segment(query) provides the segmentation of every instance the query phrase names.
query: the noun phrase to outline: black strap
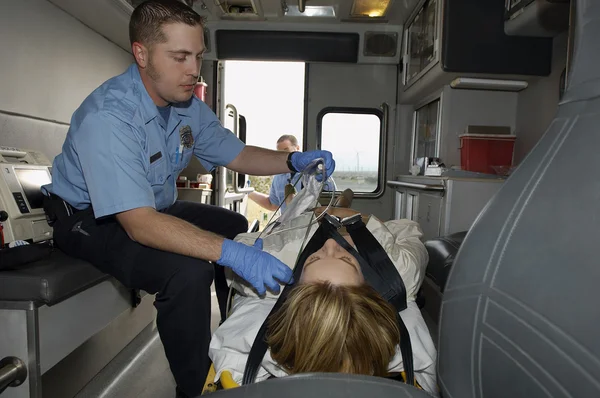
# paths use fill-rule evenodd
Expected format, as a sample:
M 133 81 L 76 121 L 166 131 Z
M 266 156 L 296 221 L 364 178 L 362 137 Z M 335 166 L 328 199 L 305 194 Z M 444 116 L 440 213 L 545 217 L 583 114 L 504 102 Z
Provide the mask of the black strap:
M 367 277 L 367 281 L 371 284 L 377 282 L 379 286 L 373 286 L 378 292 L 400 312 L 407 308 L 407 298 L 406 289 L 402 279 L 398 271 L 381 245 L 366 227 L 362 220 L 358 220 L 352 224 L 345 226 L 357 248 L 359 253 L 364 256 L 370 268 L 377 274 L 377 278 L 372 280 Z
M 290 178 L 288 179 L 288 183 L 293 185 L 295 187 L 298 181 L 297 180 L 294 184 L 293 182 L 295 177 L 297 173 L 298 172 L 292 171 L 290 173 Z M 300 177 L 301 189 L 304 189 L 304 186 L 301 178 Z
M 406 374 L 406 384 L 414 386 L 416 385 L 415 381 L 414 368 L 414 361 L 411 342 L 410 335 L 407 328 L 402 319 L 398 311 L 396 314 L 400 333 L 400 349 L 403 362 L 403 367 Z
M 387 301 L 386 295 L 390 295 L 387 293 L 381 294 L 387 290 L 388 290 L 384 283 L 378 279 L 380 279 L 378 274 L 354 248 L 339 234 L 334 226 L 330 223 L 323 223 L 320 227 L 324 229 L 326 235 L 335 240 L 342 247 L 357 259 L 364 277 Z M 373 286 L 372 281 L 378 285 L 382 285 L 383 289 L 379 291 L 378 286 Z M 329 216 L 327 213 L 325 217 Z
M 400 347 L 407 384 L 414 385 L 414 362 L 410 335 L 399 313 L 407 308 L 406 289 L 401 276 L 385 251 L 360 218 L 345 227 L 349 233 L 360 254 L 353 254 L 354 248 L 336 231 L 332 231 L 331 237 L 343 247 L 357 258 L 366 280 L 396 309 L 397 321 L 400 333 Z M 365 259 L 368 265 L 364 267 Z
M 56 221 L 65 222 L 71 216 L 76 213 L 80 211 L 72 206 L 67 202 L 58 196 L 53 194 L 46 195 L 44 198 L 43 206 L 47 221 L 50 226 L 53 226 Z

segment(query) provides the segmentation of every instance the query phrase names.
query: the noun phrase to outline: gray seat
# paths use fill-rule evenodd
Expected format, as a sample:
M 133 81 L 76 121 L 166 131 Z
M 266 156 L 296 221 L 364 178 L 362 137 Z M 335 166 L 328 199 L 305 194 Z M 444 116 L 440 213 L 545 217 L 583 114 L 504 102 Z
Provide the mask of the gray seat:
M 402 383 L 381 378 L 358 375 L 326 373 L 316 373 L 314 374 L 304 374 L 272 379 L 258 383 L 250 384 L 234 389 L 220 391 L 210 394 L 216 398 L 222 397 L 237 398 L 254 398 L 277 397 L 296 398 L 319 397 L 337 398 L 360 397 L 428 398 L 432 398 L 429 394 L 423 391 Z
M 32 301 L 52 305 L 62 301 L 109 278 L 109 276 L 101 272 L 87 262 L 71 257 L 56 249 L 49 257 L 21 266 L 16 270 L 6 270 L 0 271 L 0 301 Z
M 460 248 L 446 284 L 441 310 L 439 352 L 439 383 L 445 397 L 529 397 L 600 397 L 600 312 L 598 286 L 600 279 L 599 245 L 600 239 L 600 173 L 588 163 L 599 156 L 600 142 L 600 0 L 578 0 L 577 5 L 574 63 L 568 80 L 569 86 L 559 107 L 558 114 L 541 140 L 491 201 L 471 228 Z

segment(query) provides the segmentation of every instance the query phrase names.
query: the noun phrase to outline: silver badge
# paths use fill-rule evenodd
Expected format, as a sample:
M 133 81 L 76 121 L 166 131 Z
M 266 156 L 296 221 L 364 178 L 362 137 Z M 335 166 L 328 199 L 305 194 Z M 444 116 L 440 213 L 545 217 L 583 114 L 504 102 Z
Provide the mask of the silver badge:
M 186 125 L 180 128 L 180 142 L 185 148 L 189 149 L 193 147 L 194 143 L 194 139 L 190 125 Z

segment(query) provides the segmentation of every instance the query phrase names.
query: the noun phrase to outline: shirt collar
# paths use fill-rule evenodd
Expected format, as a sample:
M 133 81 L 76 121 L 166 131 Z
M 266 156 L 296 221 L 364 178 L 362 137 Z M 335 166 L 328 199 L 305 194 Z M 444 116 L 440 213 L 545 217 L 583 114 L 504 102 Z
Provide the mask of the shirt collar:
M 133 82 L 134 82 L 134 89 L 141 99 L 142 113 L 145 125 L 147 124 L 160 115 L 159 114 L 157 107 L 149 95 L 143 83 L 136 63 L 133 63 L 129 68 L 129 72 Z M 192 118 L 190 109 L 193 101 L 197 100 L 193 94 L 192 98 L 188 101 L 182 103 L 172 104 L 172 107 L 176 114 L 180 116 Z M 168 124 L 168 120 L 164 122 Z

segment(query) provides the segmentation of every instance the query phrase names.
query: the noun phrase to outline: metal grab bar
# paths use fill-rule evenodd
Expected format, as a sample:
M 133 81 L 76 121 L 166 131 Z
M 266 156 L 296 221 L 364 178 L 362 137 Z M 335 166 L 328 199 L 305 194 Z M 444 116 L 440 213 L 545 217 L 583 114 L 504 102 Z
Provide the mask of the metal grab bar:
M 298 0 L 298 6 L 299 12 L 304 13 L 306 4 L 306 0 Z
M 26 380 L 27 376 L 27 369 L 24 363 L 19 359 L 15 357 L 6 357 L 0 361 L 0 395 L 7 387 L 18 387 Z
M 393 181 L 387 181 L 387 185 L 393 188 L 395 187 L 399 187 L 419 189 L 427 191 L 436 191 L 443 192 L 446 188 L 442 185 L 432 185 L 416 183 L 407 182 Z
M 233 117 L 234 123 L 233 127 L 233 131 L 232 131 L 236 137 L 239 137 L 238 114 L 237 108 L 233 105 L 231 104 L 227 104 L 225 108 L 225 112 L 228 109 L 232 110 L 231 111 L 230 115 Z
M 224 110 L 230 109 L 230 115 L 234 118 L 233 131 L 234 135 L 239 138 L 239 114 L 237 108 L 232 104 L 227 104 Z M 254 191 L 254 187 L 247 187 L 239 188 L 239 173 L 234 171 L 234 179 L 233 184 L 234 188 L 234 192 L 238 194 L 248 194 Z

